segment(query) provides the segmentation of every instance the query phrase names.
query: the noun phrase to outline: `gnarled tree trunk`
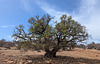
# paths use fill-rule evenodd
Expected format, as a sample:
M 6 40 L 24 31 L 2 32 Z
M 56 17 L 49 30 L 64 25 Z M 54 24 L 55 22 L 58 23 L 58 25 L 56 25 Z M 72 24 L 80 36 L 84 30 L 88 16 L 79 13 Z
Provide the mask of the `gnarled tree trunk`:
M 45 50 L 46 53 L 45 53 L 44 57 L 53 58 L 57 57 L 56 56 L 56 54 L 60 48 L 58 47 L 54 47 L 52 50 L 46 49 Z

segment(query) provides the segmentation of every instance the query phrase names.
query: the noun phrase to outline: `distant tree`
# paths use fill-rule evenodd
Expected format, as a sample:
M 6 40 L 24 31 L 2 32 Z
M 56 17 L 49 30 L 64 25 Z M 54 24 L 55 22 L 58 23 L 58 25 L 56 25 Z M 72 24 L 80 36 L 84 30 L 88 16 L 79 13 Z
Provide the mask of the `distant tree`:
M 24 30 L 24 26 L 23 25 L 19 25 L 19 27 L 16 27 L 15 33 L 13 34 L 13 38 L 15 38 L 17 40 L 25 41 L 25 43 L 23 43 L 22 47 L 25 46 L 25 47 L 29 47 L 29 49 L 33 48 L 34 50 L 34 47 L 32 46 L 37 45 L 41 45 L 37 48 L 41 49 L 39 48 L 43 47 L 42 49 L 46 52 L 44 56 L 47 57 L 56 57 L 56 53 L 57 53 L 60 48 L 61 50 L 61 48 L 69 43 L 74 43 L 81 42 L 87 40 L 89 36 L 87 32 L 86 33 L 86 28 L 85 26 L 81 26 L 81 24 L 80 24 L 74 20 L 73 20 L 71 16 L 68 17 L 67 15 L 61 15 L 63 16 L 59 19 L 62 20 L 58 23 L 56 23 L 55 27 L 53 27 L 50 25 L 50 21 L 51 22 L 53 18 L 48 15 L 44 15 L 44 16 L 40 18 L 39 16 L 33 17 L 31 17 L 28 21 L 28 22 L 30 25 L 29 30 L 28 28 L 28 32 L 27 34 Z
M 100 50 L 100 43 L 97 43 L 93 42 L 87 45 L 88 50 L 89 49 L 93 49 Z
M 0 41 L 2 42 L 6 42 L 6 39 L 1 39 Z
M 79 48 L 87 49 L 86 48 L 86 46 L 84 44 L 80 44 L 76 46 Z
M 3 47 L 4 43 L 5 45 L 6 40 L 5 39 L 1 39 L 0 42 L 0 47 Z
M 15 45 L 15 43 L 10 41 L 6 41 L 5 39 L 1 39 L 0 42 L 0 47 L 4 47 L 10 49 L 10 47 L 16 46 Z
M 94 49 L 99 50 L 100 50 L 100 44 L 98 42 L 96 45 L 95 43 Z
M 93 42 L 87 45 L 88 50 L 89 49 L 94 49 L 95 47 L 95 43 Z
M 10 47 L 9 43 L 7 43 L 2 47 L 8 48 L 6 49 L 10 49 Z
M 70 50 L 75 48 L 76 47 L 76 43 L 74 42 L 70 42 L 67 44 L 67 48 L 71 49 Z
M 5 42 L 0 41 L 0 47 L 2 47 L 4 43 Z

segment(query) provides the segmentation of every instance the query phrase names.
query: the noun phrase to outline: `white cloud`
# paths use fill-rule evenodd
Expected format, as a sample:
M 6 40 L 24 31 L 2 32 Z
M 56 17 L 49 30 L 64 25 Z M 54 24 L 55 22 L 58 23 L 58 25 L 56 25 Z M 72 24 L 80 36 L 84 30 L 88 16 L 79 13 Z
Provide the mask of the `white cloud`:
M 25 10 L 26 12 L 31 13 L 32 13 L 33 9 L 31 5 L 31 0 L 20 0 L 21 4 L 21 8 Z
M 53 18 L 54 16 L 54 21 L 49 23 L 54 26 L 55 24 L 54 23 L 55 21 L 60 22 L 59 19 L 63 14 L 67 14 L 69 17 L 70 14 L 69 13 L 56 10 L 57 9 L 53 6 L 46 3 L 47 2 L 36 1 L 36 2 L 40 7 L 40 8 L 48 14 L 52 16 Z
M 22 9 L 26 12 L 32 15 L 36 13 L 38 9 L 37 10 L 37 6 L 35 2 L 37 0 L 20 0 L 21 6 L 20 4 L 21 9 Z
M 5 25 L 3 26 L 0 27 L 3 28 L 15 27 L 15 25 Z
M 77 18 L 78 17 L 77 21 L 79 21 L 79 22 L 87 27 L 88 30 L 89 28 L 89 34 L 91 34 L 93 39 L 96 40 L 100 40 L 100 27 L 99 29 L 100 25 L 100 17 L 99 19 L 100 15 L 100 9 L 99 5 L 100 7 L 99 1 L 100 3 L 100 0 L 81 0 L 81 5 L 79 9 L 79 14 L 76 14 Z
M 81 0 L 81 4 L 78 9 L 78 12 L 73 11 L 72 13 L 62 12 L 64 11 L 59 11 L 51 5 L 50 5 L 45 2 L 36 1 L 38 5 L 39 5 L 42 10 L 44 10 L 44 11 L 52 16 L 55 16 L 55 20 L 59 20 L 59 17 L 63 14 L 72 15 L 74 19 L 83 25 L 85 25 L 89 31 L 89 34 L 92 36 L 93 40 L 91 41 L 96 41 L 97 43 L 97 39 L 99 42 L 100 38 L 100 3 L 99 5 L 100 1 L 100 0 Z

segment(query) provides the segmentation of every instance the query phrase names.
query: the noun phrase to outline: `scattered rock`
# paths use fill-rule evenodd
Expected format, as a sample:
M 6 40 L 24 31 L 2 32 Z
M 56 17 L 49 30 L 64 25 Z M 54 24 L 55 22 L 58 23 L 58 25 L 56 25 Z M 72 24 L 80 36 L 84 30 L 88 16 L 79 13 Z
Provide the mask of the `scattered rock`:
M 51 64 L 51 61 L 46 61 L 45 60 L 46 64 Z
M 15 62 L 13 61 L 9 61 L 6 63 L 10 63 L 10 64 Z
M 4 60 L 3 62 L 8 62 L 8 60 Z
M 32 60 L 28 60 L 27 62 L 32 63 Z
M 98 55 L 95 56 L 98 57 Z

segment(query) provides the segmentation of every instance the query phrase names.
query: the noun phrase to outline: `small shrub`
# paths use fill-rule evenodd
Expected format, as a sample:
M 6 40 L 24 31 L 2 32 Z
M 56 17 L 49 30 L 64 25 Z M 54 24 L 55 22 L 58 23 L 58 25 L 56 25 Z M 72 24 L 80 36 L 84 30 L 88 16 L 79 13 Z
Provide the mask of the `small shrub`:
M 93 42 L 87 45 L 88 50 L 89 49 L 94 49 L 95 47 L 95 43 Z
M 5 46 L 5 48 L 10 49 L 10 47 L 9 46 Z
M 81 48 L 86 49 L 86 46 L 83 44 L 77 45 L 78 48 Z
M 96 50 L 100 50 L 100 44 L 96 44 L 95 47 Z

